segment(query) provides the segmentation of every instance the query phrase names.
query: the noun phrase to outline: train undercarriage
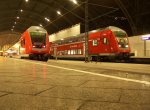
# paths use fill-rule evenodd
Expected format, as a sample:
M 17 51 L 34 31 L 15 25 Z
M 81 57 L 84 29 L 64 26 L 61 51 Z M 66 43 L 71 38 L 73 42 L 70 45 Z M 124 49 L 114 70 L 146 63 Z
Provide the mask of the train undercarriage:
M 48 61 L 48 55 L 46 54 L 30 54 L 29 57 L 29 59 L 34 60 L 44 61 Z

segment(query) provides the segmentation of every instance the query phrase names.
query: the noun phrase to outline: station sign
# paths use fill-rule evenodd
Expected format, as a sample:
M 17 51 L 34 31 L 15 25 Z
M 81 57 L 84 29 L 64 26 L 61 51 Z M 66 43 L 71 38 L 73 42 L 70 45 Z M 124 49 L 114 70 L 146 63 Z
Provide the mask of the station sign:
M 150 40 L 150 34 L 146 34 L 148 35 L 143 35 L 141 36 L 142 40 Z

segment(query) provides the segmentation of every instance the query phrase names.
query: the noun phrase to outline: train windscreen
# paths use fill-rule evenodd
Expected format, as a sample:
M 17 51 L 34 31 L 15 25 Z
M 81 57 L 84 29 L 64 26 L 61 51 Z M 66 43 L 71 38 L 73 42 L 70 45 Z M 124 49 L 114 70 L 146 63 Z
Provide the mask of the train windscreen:
M 46 44 L 46 33 L 34 32 L 30 32 L 30 34 L 31 40 L 33 45 L 37 43 L 44 44 Z
M 127 34 L 125 32 L 119 31 L 115 31 L 113 32 L 116 37 L 116 39 L 118 43 L 119 48 L 128 48 L 129 47 L 128 44 Z

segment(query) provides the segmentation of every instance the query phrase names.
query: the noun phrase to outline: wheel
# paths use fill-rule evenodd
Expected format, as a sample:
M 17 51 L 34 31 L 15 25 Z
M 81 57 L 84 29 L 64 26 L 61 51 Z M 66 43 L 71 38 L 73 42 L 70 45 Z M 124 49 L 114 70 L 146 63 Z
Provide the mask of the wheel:
M 47 56 L 43 56 L 43 61 L 47 62 L 48 61 L 48 57 Z
M 29 59 L 33 60 L 34 59 L 34 55 L 30 54 L 29 57 Z

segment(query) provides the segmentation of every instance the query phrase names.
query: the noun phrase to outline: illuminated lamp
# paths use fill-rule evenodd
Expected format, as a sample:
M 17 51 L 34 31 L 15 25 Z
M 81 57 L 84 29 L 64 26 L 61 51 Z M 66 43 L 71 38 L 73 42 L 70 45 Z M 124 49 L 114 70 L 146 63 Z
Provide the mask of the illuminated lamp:
M 146 34 L 148 35 L 143 35 L 141 36 L 142 40 L 150 40 L 150 34 Z

